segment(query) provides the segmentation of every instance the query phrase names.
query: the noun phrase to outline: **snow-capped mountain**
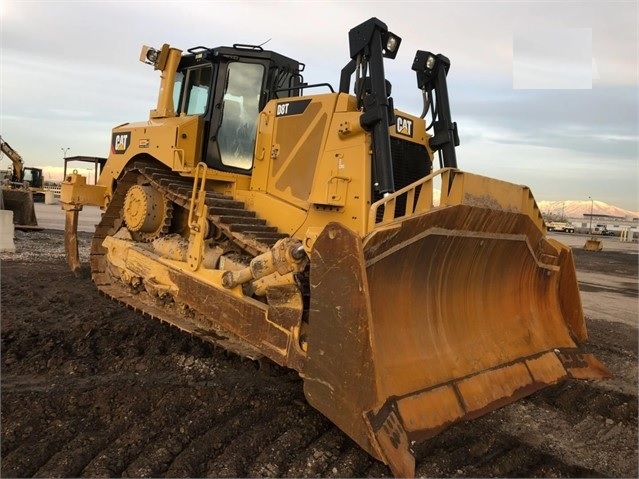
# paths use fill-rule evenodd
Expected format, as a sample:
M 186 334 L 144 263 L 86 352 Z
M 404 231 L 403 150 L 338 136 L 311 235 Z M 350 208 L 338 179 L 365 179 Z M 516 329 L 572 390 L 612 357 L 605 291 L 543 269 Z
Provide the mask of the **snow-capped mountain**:
M 538 201 L 538 205 L 542 213 L 563 216 L 570 218 L 580 218 L 585 214 L 590 215 L 592 205 L 592 213 L 594 216 L 603 215 L 625 218 L 635 218 L 639 217 L 639 212 L 635 212 L 623 209 L 607 203 L 600 201 L 580 200 L 572 200 L 568 201 Z

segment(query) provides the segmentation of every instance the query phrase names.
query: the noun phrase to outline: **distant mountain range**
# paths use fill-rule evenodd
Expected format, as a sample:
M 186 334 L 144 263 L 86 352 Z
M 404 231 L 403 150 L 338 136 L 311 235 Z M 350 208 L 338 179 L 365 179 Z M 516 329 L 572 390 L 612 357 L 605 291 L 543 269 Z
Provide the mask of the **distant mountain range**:
M 538 205 L 543 214 L 551 214 L 560 216 L 564 216 L 568 218 L 581 218 L 585 215 L 590 215 L 592 205 L 592 213 L 594 216 L 599 215 L 605 215 L 625 218 L 629 217 L 634 218 L 639 218 L 639 212 L 635 212 L 623 209 L 607 203 L 600 201 L 581 200 L 571 201 L 538 201 Z

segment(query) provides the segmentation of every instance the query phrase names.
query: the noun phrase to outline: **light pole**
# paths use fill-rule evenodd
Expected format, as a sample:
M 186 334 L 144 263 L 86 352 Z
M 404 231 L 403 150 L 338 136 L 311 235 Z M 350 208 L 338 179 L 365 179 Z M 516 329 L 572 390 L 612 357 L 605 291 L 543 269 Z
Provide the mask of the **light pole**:
M 593 209 L 593 205 L 594 201 L 592 197 L 588 197 L 591 201 L 590 219 L 590 223 L 589 234 L 593 235 L 592 234 L 592 221 Z
M 67 151 L 70 150 L 70 147 L 64 148 L 63 146 L 61 149 L 63 152 L 63 158 L 66 159 Z

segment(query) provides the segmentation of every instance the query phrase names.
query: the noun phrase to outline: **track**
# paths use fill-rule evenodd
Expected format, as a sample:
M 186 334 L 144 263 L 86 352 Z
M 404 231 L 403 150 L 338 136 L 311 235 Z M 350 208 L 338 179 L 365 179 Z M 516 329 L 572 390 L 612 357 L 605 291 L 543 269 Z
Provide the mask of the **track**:
M 238 339 L 232 334 L 211 321 L 207 315 L 192 309 L 186 310 L 184 305 L 178 305 L 171 297 L 160 301 L 154 296 L 147 293 L 143 283 L 136 286 L 124 283 L 111 272 L 106 255 L 106 250 L 102 245 L 104 238 L 115 233 L 125 224 L 122 215 L 126 194 L 132 186 L 141 184 L 153 186 L 170 205 L 156 236 L 161 237 L 171 233 L 184 234 L 188 229 L 188 217 L 194 180 L 182 177 L 154 161 L 139 160 L 128 166 L 121 174 L 114 195 L 97 227 L 91 246 L 90 260 L 92 279 L 100 292 L 114 300 L 158 320 L 167 322 L 201 338 L 218 344 L 241 355 L 252 358 L 259 358 L 261 353 Z M 244 204 L 230 197 L 208 190 L 205 196 L 206 215 L 212 234 L 219 239 L 217 244 L 233 254 L 235 260 L 247 265 L 253 257 L 267 251 L 278 240 L 287 236 L 257 217 L 255 213 L 244 208 Z
M 2 258 L 2 387 L 1 476 L 6 477 L 46 476 L 211 477 L 389 477 L 389 469 L 366 454 L 305 401 L 297 373 L 263 362 L 249 361 L 187 335 L 170 326 L 141 316 L 97 294 L 84 269 L 82 279 L 68 273 L 62 253 L 62 233 L 49 232 L 19 236 L 18 248 L 31 251 L 20 261 Z M 589 317 L 590 348 L 617 376 L 608 382 L 570 382 L 543 391 L 470 422 L 458 424 L 417 448 L 417 475 L 444 477 L 637 477 L 637 328 Z M 89 236 L 80 237 L 88 250 Z M 636 257 L 615 259 L 635 261 Z

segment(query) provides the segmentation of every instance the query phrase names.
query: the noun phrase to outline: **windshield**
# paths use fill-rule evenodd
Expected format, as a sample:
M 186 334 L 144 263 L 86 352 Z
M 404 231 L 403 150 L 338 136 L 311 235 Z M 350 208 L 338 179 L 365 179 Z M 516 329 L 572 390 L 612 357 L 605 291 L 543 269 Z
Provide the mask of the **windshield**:
M 223 118 L 218 134 L 218 139 L 222 164 L 227 166 L 244 169 L 251 169 L 253 161 L 254 146 L 257 128 L 259 109 L 259 102 L 264 73 L 264 65 L 235 62 L 228 64 L 227 85 L 223 100 Z

